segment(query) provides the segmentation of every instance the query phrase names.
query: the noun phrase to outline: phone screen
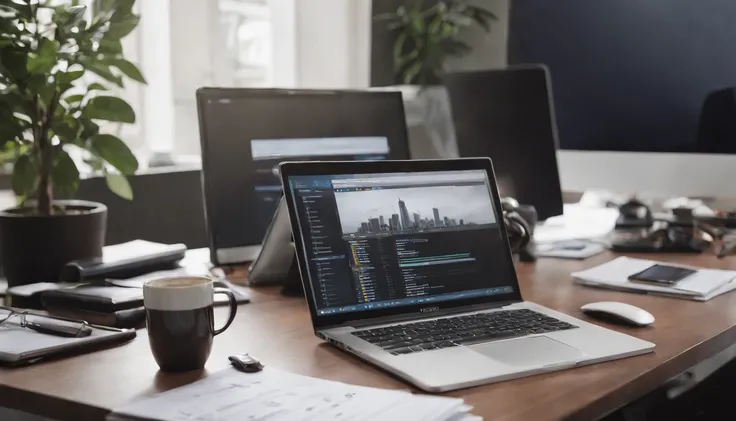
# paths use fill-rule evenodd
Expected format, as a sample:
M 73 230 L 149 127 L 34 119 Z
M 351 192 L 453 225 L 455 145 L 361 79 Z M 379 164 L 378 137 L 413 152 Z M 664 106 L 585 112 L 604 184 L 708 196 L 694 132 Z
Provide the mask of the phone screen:
M 659 264 L 655 264 L 642 271 L 629 276 L 629 281 L 634 281 L 651 283 L 668 285 L 672 285 L 689 276 L 697 272 L 696 270 Z

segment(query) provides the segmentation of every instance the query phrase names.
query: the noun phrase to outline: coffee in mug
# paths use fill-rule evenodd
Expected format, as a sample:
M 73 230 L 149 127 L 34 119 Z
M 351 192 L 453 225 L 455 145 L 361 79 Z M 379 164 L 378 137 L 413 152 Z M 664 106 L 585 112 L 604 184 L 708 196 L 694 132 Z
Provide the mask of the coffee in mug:
M 214 337 L 228 328 L 236 315 L 237 307 L 236 300 L 232 292 L 224 288 L 215 288 L 213 280 L 205 277 L 174 277 L 150 280 L 144 284 L 143 290 L 146 321 L 150 345 L 155 360 L 162 371 L 178 372 L 202 369 L 210 354 Z M 229 298 L 230 312 L 224 327 L 216 330 L 214 326 L 214 295 L 218 293 L 226 294 Z

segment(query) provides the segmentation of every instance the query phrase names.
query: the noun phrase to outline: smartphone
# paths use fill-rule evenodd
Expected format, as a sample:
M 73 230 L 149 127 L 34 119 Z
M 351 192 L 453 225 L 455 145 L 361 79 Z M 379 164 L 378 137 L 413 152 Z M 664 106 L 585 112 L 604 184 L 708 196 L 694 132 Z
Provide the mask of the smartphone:
M 639 282 L 653 284 L 663 286 L 670 286 L 674 285 L 681 280 L 697 272 L 697 270 L 673 266 L 669 266 L 660 264 L 655 264 L 642 271 L 629 276 L 628 279 L 633 282 Z

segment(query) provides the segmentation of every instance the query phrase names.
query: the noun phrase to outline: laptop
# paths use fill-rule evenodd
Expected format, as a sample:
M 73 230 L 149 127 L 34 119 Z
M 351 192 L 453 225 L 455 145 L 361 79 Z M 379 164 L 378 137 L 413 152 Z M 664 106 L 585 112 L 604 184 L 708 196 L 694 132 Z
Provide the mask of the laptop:
M 349 162 L 292 162 L 279 165 L 295 243 L 298 264 L 316 336 L 335 346 L 386 370 L 427 392 L 441 392 L 637 355 L 653 351 L 654 344 L 594 325 L 523 299 L 510 252 L 491 160 L 484 158 L 469 159 Z

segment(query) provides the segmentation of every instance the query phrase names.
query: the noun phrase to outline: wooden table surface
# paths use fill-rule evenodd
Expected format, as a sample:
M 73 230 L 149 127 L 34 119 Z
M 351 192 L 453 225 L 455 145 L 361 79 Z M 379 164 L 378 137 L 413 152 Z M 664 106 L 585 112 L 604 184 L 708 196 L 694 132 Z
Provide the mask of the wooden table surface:
M 657 347 L 654 353 L 611 362 L 457 391 L 447 394 L 462 398 L 487 420 L 509 420 L 596 419 L 642 396 L 688 368 L 736 343 L 736 294 L 726 294 L 705 303 L 646 295 L 608 291 L 573 285 L 569 273 L 593 266 L 615 257 L 609 253 L 580 262 L 544 258 L 535 264 L 517 265 L 523 298 L 584 319 L 578 308 L 585 303 L 606 300 L 623 301 L 649 310 L 657 319 L 653 327 L 635 329 L 601 324 L 655 343 Z M 379 370 L 324 344 L 313 335 L 308 310 L 302 299 L 280 297 L 277 288 L 253 289 L 253 302 L 240 307 L 234 323 L 226 332 L 216 338 L 213 351 L 205 371 L 175 375 L 160 373 L 149 351 L 145 329 L 132 342 L 118 347 L 88 354 L 17 369 L 0 369 L 0 405 L 67 421 L 102 420 L 110 410 L 136 397 L 186 384 L 205 374 L 227 366 L 227 356 L 233 353 L 249 352 L 258 357 L 267 365 L 301 374 L 362 385 L 389 388 L 407 388 L 405 384 Z M 736 258 L 719 260 L 710 256 L 666 255 L 645 257 L 707 267 L 736 269 Z M 226 309 L 217 309 L 217 322 L 222 322 L 226 314 Z

